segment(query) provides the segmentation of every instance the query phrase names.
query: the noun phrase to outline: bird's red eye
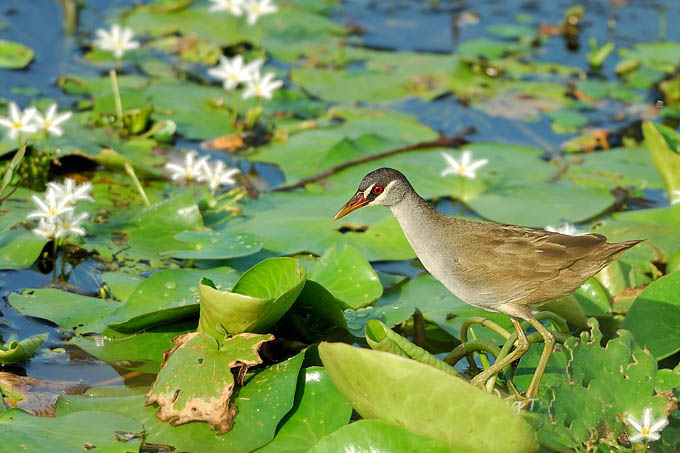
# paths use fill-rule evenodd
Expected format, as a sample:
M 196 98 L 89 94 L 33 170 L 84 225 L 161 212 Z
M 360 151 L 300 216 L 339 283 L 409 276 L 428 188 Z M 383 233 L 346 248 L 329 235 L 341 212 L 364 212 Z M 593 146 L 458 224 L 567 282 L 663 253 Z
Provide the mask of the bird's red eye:
M 373 194 L 378 195 L 380 195 L 383 191 L 383 187 L 378 185 L 375 185 L 372 190 Z

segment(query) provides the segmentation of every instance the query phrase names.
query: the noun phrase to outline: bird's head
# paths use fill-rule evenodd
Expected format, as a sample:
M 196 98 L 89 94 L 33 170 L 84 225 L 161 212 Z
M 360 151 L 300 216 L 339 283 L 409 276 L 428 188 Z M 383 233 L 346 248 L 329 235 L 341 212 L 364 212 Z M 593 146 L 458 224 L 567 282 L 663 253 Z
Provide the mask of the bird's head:
M 367 174 L 362 180 L 355 195 L 344 205 L 340 209 L 333 219 L 337 220 L 355 210 L 364 206 L 374 206 L 379 205 L 392 206 L 400 202 L 408 191 L 412 189 L 410 184 L 404 175 L 400 172 L 391 168 L 380 168 Z

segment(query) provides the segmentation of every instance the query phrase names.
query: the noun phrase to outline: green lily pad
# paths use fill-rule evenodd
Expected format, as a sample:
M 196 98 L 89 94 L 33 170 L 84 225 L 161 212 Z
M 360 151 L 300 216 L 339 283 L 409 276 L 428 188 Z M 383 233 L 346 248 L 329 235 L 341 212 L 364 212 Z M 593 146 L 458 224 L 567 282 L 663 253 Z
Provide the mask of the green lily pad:
M 304 287 L 294 305 L 295 309 L 305 312 L 309 312 L 317 317 L 343 329 L 348 331 L 348 326 L 342 310 L 340 301 L 336 298 L 322 285 L 312 280 L 306 279 Z
M 11 340 L 3 345 L 0 344 L 0 365 L 8 365 L 25 361 L 32 357 L 35 352 L 47 338 L 48 334 L 41 334 L 19 341 L 15 339 Z
M 500 222 L 541 228 L 550 225 L 560 224 L 565 220 L 575 223 L 594 217 L 603 212 L 613 204 L 615 199 L 609 190 L 577 186 L 569 184 L 560 184 L 534 183 L 536 184 L 506 185 L 492 188 L 467 201 L 468 205 L 476 212 L 484 218 Z
M 526 421 L 506 403 L 458 378 L 427 365 L 392 354 L 353 347 L 339 343 L 320 343 L 319 354 L 333 382 L 363 418 L 380 420 L 398 425 L 414 432 L 442 442 L 454 450 L 524 452 L 539 450 L 536 434 Z M 412 386 L 414 381 L 421 383 L 416 387 Z
M 163 352 L 173 348 L 172 338 L 195 329 L 195 322 L 188 322 L 184 323 L 177 323 L 122 338 L 112 338 L 104 335 L 98 336 L 82 336 L 71 338 L 68 342 L 103 361 L 119 368 L 137 371 L 144 373 L 158 373 L 163 359 Z
M 173 238 L 175 234 L 189 230 L 196 230 L 204 226 L 198 207 L 190 193 L 161 202 L 140 210 L 134 213 L 113 218 L 108 223 L 96 224 L 87 231 L 92 235 L 85 238 L 83 247 L 96 250 L 104 259 L 112 259 L 114 255 L 119 259 L 139 260 L 143 259 L 148 260 L 154 265 L 161 264 L 159 253 L 170 248 L 182 248 L 184 243 Z
M 17 69 L 21 69 L 27 67 L 34 58 L 34 53 L 32 49 L 19 43 L 3 40 L 0 39 L 0 68 Z
M 647 348 L 657 360 L 670 356 L 680 350 L 680 333 L 676 327 L 680 321 L 680 273 L 674 272 L 663 277 L 651 283 L 635 300 L 624 320 L 623 328 L 632 332 L 637 343 Z
M 102 332 L 106 326 L 108 316 L 122 305 L 118 302 L 80 295 L 56 289 L 37 289 L 27 290 L 20 294 L 13 293 L 9 295 L 8 302 L 22 314 L 50 320 L 67 330 L 72 330 L 79 334 Z
M 400 453 L 423 451 L 434 453 L 448 453 L 452 451 L 450 447 L 429 437 L 417 434 L 394 424 L 378 420 L 360 420 L 337 430 L 321 440 L 314 447 L 310 449 L 308 453 L 332 453 L 340 451 L 360 451 Z
M 203 279 L 199 285 L 200 305 L 200 314 L 198 331 L 219 339 L 223 338 L 225 331 L 230 334 L 237 334 L 245 332 L 265 332 L 285 314 L 295 301 L 304 286 L 306 271 L 295 259 L 284 257 L 282 258 L 270 258 L 262 261 L 243 274 L 236 283 L 231 291 L 220 291 L 209 279 Z
M 340 251 L 335 245 L 329 248 L 317 263 L 311 263 L 307 265 L 308 271 L 307 278 L 320 284 L 334 296 L 344 308 L 356 309 L 371 304 L 382 295 L 383 289 L 378 276 L 369 263 L 358 250 L 346 244 Z
M 175 426 L 194 421 L 205 421 L 222 435 L 232 429 L 237 412 L 231 400 L 235 385 L 233 370 L 237 370 L 240 381 L 249 368 L 262 363 L 259 353 L 259 349 L 263 343 L 273 340 L 273 335 L 241 334 L 225 339 L 220 342 L 208 335 L 195 332 L 178 336 L 173 341 L 175 347 L 167 353 L 156 380 L 146 396 L 148 405 L 156 403 L 159 407 L 158 418 Z
M 84 411 L 60 417 L 49 418 L 32 416 L 19 409 L 10 409 L 0 414 L 0 436 L 3 440 L 0 451 L 9 453 L 18 451 L 42 453 L 48 444 L 51 450 L 65 453 L 78 452 L 95 449 L 99 451 L 126 453 L 140 448 L 143 437 L 144 426 L 128 417 L 108 412 Z
M 32 232 L 23 228 L 15 228 L 0 236 L 0 269 L 19 269 L 28 267 L 36 261 L 45 245 L 47 244 L 47 240 L 38 236 Z
M 278 425 L 283 418 L 292 408 L 298 376 L 304 357 L 303 352 L 285 361 L 246 376 L 245 382 L 234 402 L 238 412 L 233 430 L 223 435 L 216 435 L 206 423 L 191 423 L 173 427 L 169 424 L 160 421 L 156 416 L 157 409 L 149 406 L 144 407 L 145 397 L 141 395 L 122 397 L 101 397 L 62 395 L 57 408 L 57 416 L 85 410 L 106 410 L 131 417 L 144 425 L 146 433 L 145 442 L 174 446 L 178 451 L 227 451 L 237 453 L 248 453 L 268 443 L 273 439 Z
M 120 306 L 109 318 L 110 327 L 118 331 L 126 333 L 133 333 L 149 327 L 164 324 L 199 312 L 199 293 L 198 289 L 200 280 L 205 277 L 213 280 L 222 288 L 230 288 L 237 279 L 238 274 L 234 269 L 227 267 L 205 270 L 175 269 L 156 272 L 147 279 L 143 281 L 135 288 L 125 304 Z
M 551 127 L 554 132 L 560 134 L 566 134 L 577 133 L 588 121 L 586 116 L 578 112 L 571 110 L 558 110 L 545 113 L 552 121 Z
M 246 233 L 229 233 L 209 231 L 188 231 L 177 234 L 173 237 L 177 240 L 186 243 L 183 249 L 161 252 L 161 255 L 184 259 L 204 259 L 215 260 L 228 259 L 251 255 L 256 253 L 261 250 L 263 244 L 261 240 L 256 236 Z M 188 249 L 186 244 L 189 244 L 194 247 Z
M 348 423 L 352 412 L 352 407 L 337 389 L 328 376 L 324 368 L 320 367 L 310 367 L 302 370 L 299 376 L 293 408 L 279 426 L 275 437 L 272 441 L 257 452 L 284 453 L 305 452 L 322 439 Z

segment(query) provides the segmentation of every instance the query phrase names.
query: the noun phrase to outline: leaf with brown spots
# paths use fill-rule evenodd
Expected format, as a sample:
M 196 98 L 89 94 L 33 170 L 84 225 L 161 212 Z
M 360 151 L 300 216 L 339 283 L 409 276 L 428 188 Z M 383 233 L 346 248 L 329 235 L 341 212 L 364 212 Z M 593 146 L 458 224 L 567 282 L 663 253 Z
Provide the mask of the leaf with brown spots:
M 235 385 L 234 371 L 240 385 L 248 369 L 263 362 L 258 352 L 263 343 L 273 340 L 273 335 L 269 334 L 262 335 L 245 333 L 231 337 L 220 343 L 209 335 L 195 332 L 173 338 L 174 348 L 164 353 L 164 362 L 153 386 L 146 395 L 146 406 L 156 403 L 161 407 L 157 414 L 159 419 L 177 425 L 193 421 L 205 421 L 213 428 L 224 434 L 232 429 L 237 410 L 231 400 Z
M 19 408 L 33 415 L 43 417 L 54 417 L 57 400 L 62 393 L 74 395 L 84 393 L 87 388 L 83 383 L 60 381 L 51 382 L 31 377 L 21 376 L 6 372 L 0 372 L 0 393 L 2 397 L 0 404 L 4 404 L 12 408 Z

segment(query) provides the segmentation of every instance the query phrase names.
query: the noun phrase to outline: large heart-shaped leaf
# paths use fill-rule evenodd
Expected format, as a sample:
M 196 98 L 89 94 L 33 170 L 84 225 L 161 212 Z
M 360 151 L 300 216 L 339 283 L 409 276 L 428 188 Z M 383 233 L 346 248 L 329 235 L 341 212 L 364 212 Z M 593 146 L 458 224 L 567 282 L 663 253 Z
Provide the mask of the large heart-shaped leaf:
M 283 316 L 295 301 L 304 286 L 306 269 L 293 258 L 268 258 L 255 265 L 241 276 L 231 291 L 222 291 L 216 288 L 213 282 L 206 279 L 202 280 L 199 286 L 200 306 L 199 331 L 220 339 L 224 337 L 224 333 L 235 334 L 246 332 L 265 332 Z
M 635 300 L 624 320 L 623 328 L 632 332 L 637 343 L 647 348 L 657 360 L 670 356 L 680 350 L 680 332 L 677 327 L 680 323 L 680 272 L 673 272 L 651 283 Z
M 377 419 L 398 425 L 416 433 L 438 440 L 457 451 L 484 452 L 489 451 L 526 452 L 538 450 L 536 434 L 526 421 L 507 403 L 475 387 L 461 379 L 424 364 L 389 353 L 358 348 L 339 343 L 320 343 L 319 354 L 333 382 L 362 417 L 369 419 Z

